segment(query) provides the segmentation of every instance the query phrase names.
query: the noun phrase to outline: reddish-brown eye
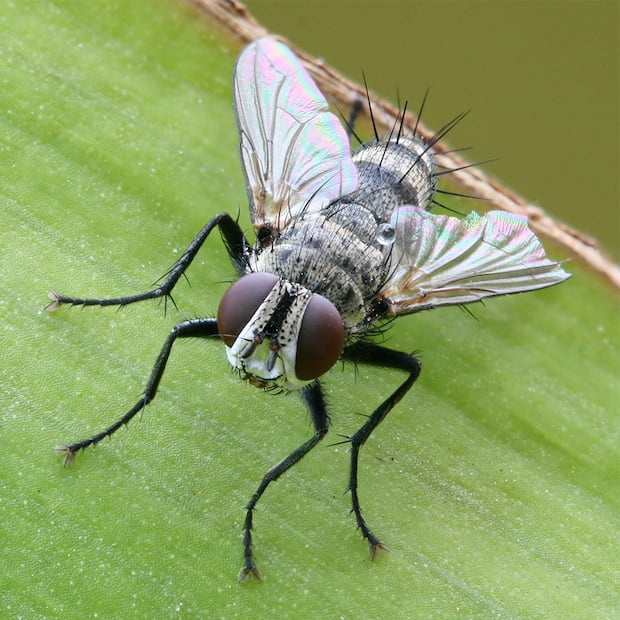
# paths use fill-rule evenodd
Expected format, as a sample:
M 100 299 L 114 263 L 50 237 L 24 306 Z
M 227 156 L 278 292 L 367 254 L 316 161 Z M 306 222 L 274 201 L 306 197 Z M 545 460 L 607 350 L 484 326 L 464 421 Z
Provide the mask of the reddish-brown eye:
M 273 274 L 262 272 L 256 272 L 244 276 L 231 285 L 222 298 L 219 306 L 217 320 L 220 337 L 228 347 L 232 347 L 237 337 L 263 302 L 279 278 Z
M 311 299 L 305 311 L 298 336 L 295 371 L 296 377 L 301 380 L 312 380 L 318 378 L 330 369 L 336 362 L 342 353 L 344 345 L 344 327 L 339 312 L 329 300 L 319 294 L 314 294 Z

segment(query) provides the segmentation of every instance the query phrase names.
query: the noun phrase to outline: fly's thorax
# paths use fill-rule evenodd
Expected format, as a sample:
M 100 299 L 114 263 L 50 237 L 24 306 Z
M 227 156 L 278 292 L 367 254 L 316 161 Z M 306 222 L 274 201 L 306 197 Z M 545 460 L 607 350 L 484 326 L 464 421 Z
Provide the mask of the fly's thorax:
M 427 143 L 417 137 L 401 137 L 384 141 L 370 142 L 363 145 L 352 155 L 359 174 L 359 187 L 349 198 L 373 209 L 378 220 L 389 221 L 393 210 L 405 204 L 414 205 L 427 209 L 437 188 L 437 178 L 434 172 L 434 153 Z
M 230 364 L 255 386 L 266 388 L 297 389 L 316 379 L 330 369 L 340 356 L 344 346 L 344 329 L 340 315 L 332 303 L 299 284 L 283 279 L 272 273 L 256 272 L 244 276 L 230 287 L 222 299 L 218 312 L 218 326 L 221 337 L 225 344 Z
M 371 305 L 386 276 L 386 260 L 384 247 L 378 239 L 381 229 L 371 212 L 363 206 L 346 203 L 335 203 L 323 210 L 322 215 L 312 214 L 298 220 L 267 248 L 257 250 L 250 260 L 251 270 L 272 272 L 289 281 L 298 283 L 309 290 L 326 298 L 336 307 L 342 319 L 347 336 L 357 334 L 368 328 Z

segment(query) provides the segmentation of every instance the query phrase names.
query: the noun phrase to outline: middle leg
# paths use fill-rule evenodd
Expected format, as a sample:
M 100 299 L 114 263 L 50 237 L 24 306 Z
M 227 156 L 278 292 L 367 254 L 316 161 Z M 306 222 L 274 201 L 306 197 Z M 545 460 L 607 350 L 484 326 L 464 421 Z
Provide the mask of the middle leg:
M 368 540 L 371 559 L 375 558 L 377 551 L 386 548 L 369 528 L 362 514 L 358 493 L 358 470 L 359 452 L 361 448 L 378 425 L 382 422 L 391 410 L 409 390 L 420 374 L 421 364 L 418 359 L 411 355 L 382 347 L 373 343 L 358 342 L 345 349 L 343 358 L 353 362 L 405 371 L 410 374 L 405 380 L 367 419 L 360 429 L 348 440 L 351 445 L 351 457 L 349 485 L 348 489 L 351 493 L 352 503 L 352 511 L 355 515 L 357 524 L 364 538 Z

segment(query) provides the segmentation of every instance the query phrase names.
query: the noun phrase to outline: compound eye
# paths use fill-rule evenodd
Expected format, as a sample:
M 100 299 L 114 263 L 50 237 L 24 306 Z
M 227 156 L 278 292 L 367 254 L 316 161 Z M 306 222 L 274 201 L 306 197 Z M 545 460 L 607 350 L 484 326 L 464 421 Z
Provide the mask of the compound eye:
M 262 272 L 256 272 L 244 276 L 231 285 L 222 298 L 219 306 L 217 320 L 220 337 L 228 347 L 232 347 L 236 339 L 271 291 L 279 278 L 273 274 Z
M 296 377 L 301 380 L 312 380 L 318 378 L 330 369 L 340 357 L 344 347 L 344 328 L 340 314 L 333 304 L 323 296 L 314 293 L 305 311 L 298 336 L 295 371 Z

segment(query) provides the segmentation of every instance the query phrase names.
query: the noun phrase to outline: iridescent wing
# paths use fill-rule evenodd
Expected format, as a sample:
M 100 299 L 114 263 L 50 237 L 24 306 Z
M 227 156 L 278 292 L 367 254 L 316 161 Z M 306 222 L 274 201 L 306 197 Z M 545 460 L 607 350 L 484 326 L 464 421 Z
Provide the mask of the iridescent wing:
M 400 315 L 444 305 L 465 304 L 493 296 L 529 291 L 557 284 L 571 276 L 562 269 L 561 264 L 548 259 L 540 242 L 528 226 L 526 217 L 500 211 L 492 211 L 483 216 L 473 213 L 463 219 L 433 214 L 417 207 L 404 206 L 394 211 L 390 223 L 394 234 L 392 246 L 386 246 L 386 252 L 390 253 L 390 274 L 380 294 L 388 305 L 390 314 Z
M 327 102 L 296 56 L 284 45 L 271 38 L 263 38 L 247 46 L 238 59 L 234 75 L 233 95 L 240 140 L 240 154 L 245 176 L 252 221 L 256 230 L 267 224 L 279 231 L 301 213 L 317 211 L 342 195 L 357 189 L 357 171 L 351 160 L 349 141 L 340 122 L 335 115 L 328 111 Z

